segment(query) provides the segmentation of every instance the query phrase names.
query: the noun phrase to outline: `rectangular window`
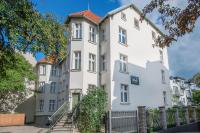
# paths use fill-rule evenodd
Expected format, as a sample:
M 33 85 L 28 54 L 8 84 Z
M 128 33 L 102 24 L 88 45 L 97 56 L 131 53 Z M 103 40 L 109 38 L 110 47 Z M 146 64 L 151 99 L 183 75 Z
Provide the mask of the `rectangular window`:
M 126 21 L 126 14 L 125 13 L 121 13 L 121 19 L 125 21 Z
M 90 26 L 89 29 L 89 41 L 94 42 L 96 42 L 96 31 L 94 27 Z
M 41 111 L 42 112 L 44 108 L 44 100 L 40 100 L 39 103 L 39 111 Z
M 40 72 L 40 75 L 46 75 L 46 65 L 41 65 L 38 67 L 40 67 L 39 71 L 40 70 L 39 74 Z
M 55 100 L 49 100 L 49 112 L 53 112 L 55 109 Z
M 120 72 L 127 72 L 127 56 L 121 55 L 120 53 Z
M 128 85 L 122 84 L 121 85 L 121 103 L 128 103 Z
M 79 51 L 75 51 L 74 54 L 73 58 L 74 57 L 73 69 L 80 70 L 81 68 L 81 52 Z
M 79 23 L 74 23 L 73 28 L 73 34 L 74 32 L 73 37 L 75 39 L 82 39 L 82 25 Z
M 135 17 L 134 20 L 134 24 L 135 28 L 139 30 L 140 29 L 139 24 L 139 19 L 138 21 Z
M 103 28 L 102 33 L 102 41 L 105 41 L 106 40 L 105 31 Z
M 103 55 L 101 57 L 101 62 L 102 66 L 101 64 L 101 69 L 102 71 L 106 71 L 106 57 L 107 56 Z
M 159 51 L 160 55 L 160 60 L 162 64 L 164 59 L 163 56 L 163 51 L 161 50 Z
M 89 71 L 94 72 L 96 72 L 96 55 L 90 53 L 89 56 Z
M 41 93 L 45 93 L 45 82 L 43 81 L 41 82 L 39 82 L 39 90 Z
M 88 85 L 88 89 L 92 89 L 96 88 L 96 85 L 90 84 Z
M 56 82 L 52 82 L 50 88 L 50 92 L 51 94 L 55 94 L 56 88 Z
M 164 104 L 166 107 L 167 103 L 167 98 L 166 91 L 163 91 L 163 98 Z
M 52 64 L 51 74 L 52 76 L 56 76 L 57 74 L 57 66 L 53 65 Z
M 123 44 L 126 44 L 127 42 L 127 37 L 126 30 L 120 27 L 119 30 L 119 42 Z
M 156 35 L 154 31 L 152 31 L 152 39 L 155 40 L 156 39 Z
M 165 82 L 165 71 L 163 70 L 161 70 L 162 80 L 163 85 Z

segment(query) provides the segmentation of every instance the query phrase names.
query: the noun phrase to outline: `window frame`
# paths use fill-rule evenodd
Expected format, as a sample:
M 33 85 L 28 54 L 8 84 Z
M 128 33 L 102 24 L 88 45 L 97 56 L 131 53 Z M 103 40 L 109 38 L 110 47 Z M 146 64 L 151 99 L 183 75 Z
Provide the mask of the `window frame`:
M 125 21 L 127 20 L 126 15 L 124 12 L 121 12 L 121 19 Z
M 123 73 L 128 73 L 128 56 L 124 55 L 125 54 L 120 54 L 120 67 L 119 71 Z
M 107 65 L 106 54 L 102 54 L 104 55 L 101 55 L 101 71 L 107 71 Z
M 164 54 L 162 50 L 159 50 L 160 60 L 162 64 L 164 61 Z
M 44 64 L 40 64 L 39 67 L 39 75 L 41 75 L 45 76 L 46 74 L 46 65 Z M 41 71 L 41 66 L 42 68 L 42 74 Z
M 81 70 L 81 60 L 82 62 L 81 57 L 81 51 L 73 51 L 73 61 L 72 66 L 73 70 Z M 76 54 L 77 54 L 77 55 L 76 56 Z
M 88 71 L 92 72 L 96 72 L 96 55 L 92 53 L 89 53 L 89 58 Z
M 57 72 L 58 68 L 56 65 L 52 65 L 51 70 L 51 76 L 57 76 Z
M 119 40 L 118 40 L 120 44 L 125 45 L 127 45 L 127 30 L 123 29 L 125 28 L 119 27 L 119 33 L 118 34 Z M 123 42 L 123 40 L 124 40 L 124 41 Z
M 78 22 L 74 22 L 73 25 L 73 34 L 72 39 L 77 40 L 81 40 L 82 38 L 82 23 Z M 78 28 L 77 26 L 78 24 Z
M 54 100 L 49 100 L 49 112 L 54 112 L 55 110 L 55 105 L 56 101 Z
M 96 43 L 97 43 L 97 32 L 96 27 L 95 27 L 91 25 L 89 27 L 89 42 Z
M 45 81 L 40 81 L 39 84 L 39 90 L 41 93 L 45 93 L 45 90 L 46 86 L 45 88 L 46 84 Z
M 129 88 L 127 84 L 120 84 L 120 100 L 121 104 L 128 104 L 129 102 Z M 125 93 L 126 95 L 126 100 L 125 97 Z M 125 91 L 125 89 L 126 89 L 126 90 Z
M 134 27 L 138 30 L 140 30 L 140 26 L 139 21 L 137 18 L 134 18 Z
M 42 112 L 44 111 L 44 99 L 40 99 L 39 102 L 39 111 Z
M 51 82 L 50 88 L 50 92 L 51 94 L 55 94 L 56 92 L 56 82 Z
M 167 83 L 166 82 L 166 76 L 165 78 L 166 74 L 165 76 L 165 71 L 163 70 L 161 70 L 161 79 L 163 84 Z

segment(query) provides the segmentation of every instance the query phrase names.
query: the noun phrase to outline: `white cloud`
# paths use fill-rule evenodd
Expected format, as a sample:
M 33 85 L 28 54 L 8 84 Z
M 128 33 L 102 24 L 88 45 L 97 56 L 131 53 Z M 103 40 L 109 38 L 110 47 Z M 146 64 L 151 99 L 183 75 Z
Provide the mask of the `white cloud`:
M 199 38 L 200 33 L 199 28 L 200 30 L 200 21 L 199 19 L 193 32 L 193 33 L 184 36 L 179 38 L 178 41 L 173 43 L 173 45 L 168 48 L 169 60 L 170 69 L 170 73 L 174 76 L 182 76 L 186 78 L 189 78 L 195 74 L 195 73 L 200 72 L 200 58 L 199 60 L 200 54 L 200 36 Z M 141 9 L 151 1 L 149 0 L 112 0 L 113 2 L 117 2 L 121 5 L 123 5 L 133 3 L 140 9 Z M 187 4 L 187 0 L 169 0 L 169 3 L 173 6 L 181 8 L 184 8 Z M 155 23 L 159 16 L 159 14 L 155 12 L 151 14 L 150 13 L 148 17 Z M 156 24 L 160 29 L 164 29 L 162 25 Z

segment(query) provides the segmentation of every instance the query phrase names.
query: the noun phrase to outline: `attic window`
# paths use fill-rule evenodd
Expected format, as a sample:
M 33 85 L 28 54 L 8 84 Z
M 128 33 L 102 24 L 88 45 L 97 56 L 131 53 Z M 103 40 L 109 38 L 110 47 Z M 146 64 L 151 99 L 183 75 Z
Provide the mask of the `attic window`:
M 135 18 L 134 19 L 134 24 L 135 28 L 139 30 L 140 29 L 139 25 L 139 21 Z
M 154 31 L 152 31 L 152 39 L 155 40 L 156 39 L 156 35 Z
M 126 21 L 126 14 L 122 12 L 121 15 L 121 19 L 125 21 Z

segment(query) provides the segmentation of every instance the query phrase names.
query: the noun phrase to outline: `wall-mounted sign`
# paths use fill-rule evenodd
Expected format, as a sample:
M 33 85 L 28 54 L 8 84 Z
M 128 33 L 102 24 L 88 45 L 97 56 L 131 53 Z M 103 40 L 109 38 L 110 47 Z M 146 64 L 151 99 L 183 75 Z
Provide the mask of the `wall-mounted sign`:
M 131 76 L 131 84 L 139 85 L 139 77 L 133 76 Z

